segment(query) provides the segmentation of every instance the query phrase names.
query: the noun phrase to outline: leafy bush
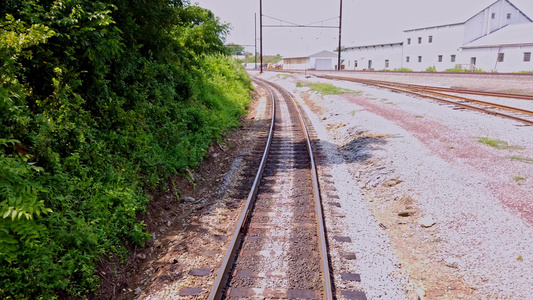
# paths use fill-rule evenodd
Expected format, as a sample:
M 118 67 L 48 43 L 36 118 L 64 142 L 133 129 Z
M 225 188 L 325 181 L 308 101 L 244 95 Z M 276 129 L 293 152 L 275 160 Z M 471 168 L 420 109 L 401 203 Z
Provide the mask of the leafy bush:
M 435 66 L 431 66 L 427 68 L 426 68 L 425 72 L 437 72 L 437 71 Z
M 125 258 L 127 245 L 142 245 L 150 237 L 136 215 L 144 212 L 149 199 L 145 191 L 146 187 L 154 187 L 171 174 L 177 174 L 200 163 L 212 141 L 220 138 L 229 129 L 234 128 L 250 99 L 251 82 L 244 70 L 229 59 L 222 38 L 229 30 L 210 11 L 176 0 L 116 1 L 106 0 L 4 1 L 0 9 L 0 93 L 0 264 L 0 298 L 56 298 L 59 294 L 82 298 L 97 289 L 99 279 L 95 274 L 96 262 L 105 255 Z

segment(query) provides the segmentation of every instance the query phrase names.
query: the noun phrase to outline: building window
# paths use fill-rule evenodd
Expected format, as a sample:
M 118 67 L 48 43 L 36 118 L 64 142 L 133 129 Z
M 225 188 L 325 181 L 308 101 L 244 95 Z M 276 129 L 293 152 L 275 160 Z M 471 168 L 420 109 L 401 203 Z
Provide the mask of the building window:
M 491 19 L 495 19 L 496 13 L 492 13 L 491 15 Z
M 524 56 L 523 61 L 526 62 L 530 62 L 531 60 L 531 52 L 524 52 Z
M 356 59 L 354 62 L 354 67 L 357 68 L 358 66 L 358 62 Z
M 456 55 L 451 55 L 451 62 L 455 62 L 456 60 Z
M 407 44 L 410 45 L 411 43 L 411 38 L 407 38 Z
M 418 37 L 418 44 L 421 44 L 422 40 L 422 37 Z
M 442 62 L 443 56 L 442 55 L 438 55 L 438 62 Z
M 511 13 L 508 13 L 507 15 L 507 19 L 511 19 Z
M 499 62 L 503 62 L 504 60 L 504 53 L 498 53 L 498 56 L 497 61 Z
M 433 36 L 429 36 L 428 38 L 428 42 L 431 43 L 432 43 L 433 39 Z
M 410 57 L 408 56 L 406 56 L 406 62 L 409 63 L 410 61 Z
M 418 62 L 422 62 L 422 56 L 418 56 Z
M 385 68 L 388 68 L 389 66 L 389 61 L 387 58 L 385 61 Z

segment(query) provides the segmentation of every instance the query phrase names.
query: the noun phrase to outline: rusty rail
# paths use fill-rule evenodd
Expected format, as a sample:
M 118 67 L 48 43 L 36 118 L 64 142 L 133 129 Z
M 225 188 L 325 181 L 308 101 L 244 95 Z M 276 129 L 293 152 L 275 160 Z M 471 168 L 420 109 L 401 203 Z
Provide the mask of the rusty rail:
M 326 75 L 316 75 L 317 77 L 326 79 L 347 81 L 385 88 L 393 91 L 412 94 L 417 96 L 434 100 L 493 115 L 515 120 L 530 126 L 533 125 L 533 121 L 519 117 L 467 104 L 455 101 L 447 100 L 442 98 L 452 98 L 457 100 L 476 104 L 522 114 L 529 116 L 533 116 L 533 111 L 518 108 L 494 103 L 455 95 L 447 93 L 462 93 L 496 97 L 500 97 L 527 100 L 533 100 L 533 96 L 501 93 L 497 93 L 478 91 L 446 88 L 408 84 L 375 80 L 360 79 L 354 78 Z M 438 91 L 445 91 L 445 93 Z M 521 96 L 521 98 L 516 97 Z
M 252 208 L 252 203 L 256 195 L 265 165 L 273 136 L 275 119 L 275 105 L 274 96 L 271 90 L 269 89 L 272 99 L 272 118 L 268 137 L 264 152 L 263 153 L 261 161 L 251 189 L 246 201 L 245 206 L 239 220 L 228 249 L 223 260 L 218 274 L 208 298 L 210 300 L 217 300 L 222 298 L 223 290 L 227 284 L 227 281 L 231 267 L 234 261 L 236 251 L 238 250 L 238 246 L 242 238 L 242 231 L 246 226 L 249 214 Z

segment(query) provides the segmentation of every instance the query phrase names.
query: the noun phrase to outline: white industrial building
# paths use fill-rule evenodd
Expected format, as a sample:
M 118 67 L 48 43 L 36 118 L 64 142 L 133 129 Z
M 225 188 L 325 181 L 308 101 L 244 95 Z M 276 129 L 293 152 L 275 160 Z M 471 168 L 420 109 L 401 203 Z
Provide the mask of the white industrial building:
M 404 30 L 402 41 L 387 41 L 379 43 L 368 43 L 368 45 L 354 45 L 346 47 L 345 62 L 346 69 L 355 70 L 373 69 L 378 70 L 391 70 L 401 68 L 407 68 L 417 71 L 423 71 L 430 67 L 435 67 L 438 72 L 458 66 L 472 70 L 479 69 L 486 71 L 506 72 L 527 71 L 533 70 L 533 63 L 530 56 L 533 51 L 533 19 L 528 15 L 533 15 L 533 1 L 520 7 L 514 4 L 512 0 L 499 0 L 488 3 L 469 16 L 433 25 L 426 25 Z
M 336 66 L 338 55 L 335 53 L 327 51 L 322 51 L 312 55 L 291 57 L 283 57 L 283 69 L 290 70 L 335 70 Z

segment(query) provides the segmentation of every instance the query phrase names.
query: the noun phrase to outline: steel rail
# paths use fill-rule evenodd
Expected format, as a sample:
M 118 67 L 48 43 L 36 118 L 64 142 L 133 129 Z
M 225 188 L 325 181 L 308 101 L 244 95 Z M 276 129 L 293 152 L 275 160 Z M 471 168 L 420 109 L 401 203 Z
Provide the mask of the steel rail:
M 434 100 L 445 103 L 462 107 L 473 110 L 479 111 L 485 113 L 502 117 L 515 120 L 525 124 L 529 126 L 533 126 L 533 121 L 494 111 L 479 107 L 467 104 L 449 100 L 444 99 L 440 97 L 432 96 L 425 93 L 413 91 L 411 90 L 393 87 L 384 85 L 374 84 L 374 86 L 390 89 L 390 90 L 400 92 L 412 94 L 417 96 Z
M 311 163 L 311 167 L 313 178 L 313 192 L 315 200 L 316 214 L 318 225 L 317 231 L 320 241 L 319 247 L 322 262 L 320 266 L 324 277 L 323 285 L 324 289 L 325 299 L 330 300 L 334 299 L 329 263 L 325 230 L 325 225 L 321 203 L 319 183 L 311 145 L 310 137 L 301 112 L 298 107 L 295 100 L 291 94 L 279 86 L 261 79 L 256 79 L 256 82 L 261 82 L 270 92 L 274 104 L 275 98 L 274 94 L 268 85 L 270 85 L 276 89 L 283 95 L 288 95 L 299 117 L 299 121 L 306 139 L 306 143 Z M 275 105 L 273 105 L 271 126 L 268 139 L 258 172 L 256 176 L 251 190 L 248 196 L 243 212 L 240 218 L 229 247 L 223 260 L 218 274 L 208 299 L 213 300 L 221 299 L 229 277 L 229 273 L 235 258 L 235 254 L 242 239 L 242 234 L 243 230 L 247 224 L 248 217 L 253 207 L 253 204 L 266 162 L 274 130 L 275 112 Z
M 360 79 L 326 75 L 318 75 L 317 77 L 321 78 L 339 80 L 355 82 L 379 87 L 388 89 L 393 91 L 407 93 L 442 102 L 463 107 L 468 109 L 475 110 L 489 114 L 515 120 L 530 126 L 533 125 L 533 121 L 526 119 L 490 110 L 463 103 L 443 99 L 442 97 L 453 98 L 458 100 L 477 104 L 504 110 L 524 114 L 529 116 L 533 116 L 533 111 L 531 111 L 509 106 L 459 96 L 436 92 L 429 90 L 430 87 L 415 85 L 408 85 L 391 82 L 374 80 Z
M 255 178 L 250 192 L 247 198 L 244 209 L 238 221 L 238 225 L 234 233 L 227 252 L 223 260 L 218 274 L 208 298 L 210 300 L 217 300 L 222 298 L 223 290 L 226 286 L 229 275 L 229 271 L 234 261 L 235 254 L 241 241 L 242 235 L 241 234 L 247 223 L 249 214 L 253 206 L 253 201 L 256 195 L 265 165 L 273 136 L 275 120 L 275 97 L 271 90 L 267 87 L 271 95 L 272 101 L 272 116 L 268 138 L 262 157 L 258 171 Z
M 327 247 L 327 238 L 325 228 L 325 221 L 324 221 L 318 176 L 315 163 L 310 139 L 308 131 L 301 112 L 292 94 L 285 90 L 285 94 L 287 94 L 292 101 L 291 101 L 298 114 L 300 123 L 304 132 L 306 138 L 308 153 L 310 157 L 312 174 L 313 176 L 313 190 L 315 201 L 316 214 L 318 225 L 317 231 L 320 241 L 320 245 L 319 245 L 322 262 L 321 267 L 324 278 L 324 289 L 325 295 L 327 300 L 333 299 L 333 288 L 330 271 Z M 274 86 L 279 90 L 281 91 L 284 89 L 275 84 L 269 83 Z
M 390 87 L 394 87 L 400 89 L 404 89 L 411 90 L 422 93 L 432 94 L 436 96 L 446 97 L 456 99 L 462 101 L 474 103 L 496 108 L 509 111 L 520 113 L 528 115 L 533 116 L 533 111 L 523 109 L 495 103 L 469 98 L 464 97 L 440 92 L 436 92 L 437 89 L 433 89 L 432 87 L 416 85 L 407 85 L 390 82 L 380 81 L 369 81 L 370 83 L 365 84 L 378 85 L 385 88 Z M 447 90 L 444 88 L 439 88 L 438 90 Z M 451 92 L 448 89 L 447 92 Z
M 437 91 L 442 92 L 460 94 L 467 94 L 483 96 L 515 99 L 524 100 L 533 100 L 533 95 L 519 94 L 514 94 L 497 92 L 493 92 L 474 90 L 467 89 L 451 88 L 410 84 L 377 80 L 365 79 L 353 78 L 340 76 L 322 75 L 315 75 L 320 78 L 341 80 L 364 83 L 365 82 L 372 83 L 393 84 L 397 86 L 411 87 L 426 90 Z

